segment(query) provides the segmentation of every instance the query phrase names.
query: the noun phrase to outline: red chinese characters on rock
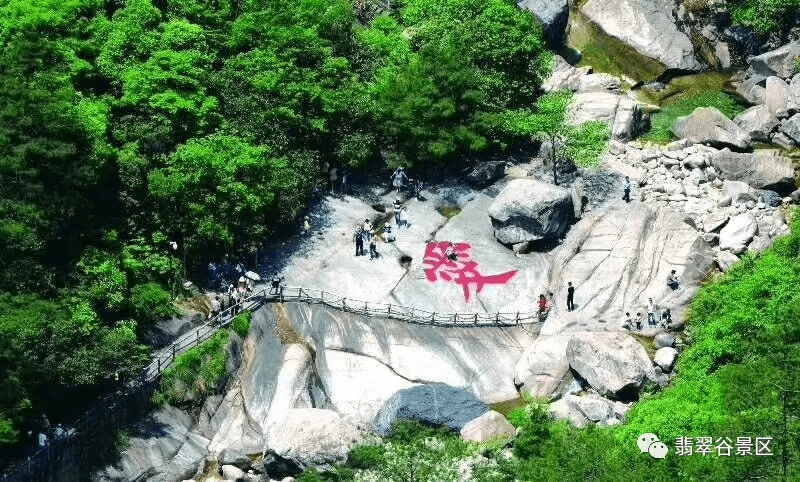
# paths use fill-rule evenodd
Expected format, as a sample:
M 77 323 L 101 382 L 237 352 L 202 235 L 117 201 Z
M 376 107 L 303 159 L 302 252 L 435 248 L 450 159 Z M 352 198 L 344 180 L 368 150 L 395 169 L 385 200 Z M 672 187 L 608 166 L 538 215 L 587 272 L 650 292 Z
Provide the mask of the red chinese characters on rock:
M 431 242 L 427 244 L 425 253 L 424 262 L 428 266 L 425 270 L 426 278 L 432 283 L 438 280 L 455 283 L 462 286 L 467 304 L 471 298 L 470 288 L 471 283 L 477 285 L 476 293 L 480 293 L 486 284 L 498 284 L 503 285 L 509 282 L 517 274 L 516 269 L 502 274 L 483 276 L 477 270 L 478 263 L 470 259 L 471 246 L 466 243 L 452 243 L 446 242 Z

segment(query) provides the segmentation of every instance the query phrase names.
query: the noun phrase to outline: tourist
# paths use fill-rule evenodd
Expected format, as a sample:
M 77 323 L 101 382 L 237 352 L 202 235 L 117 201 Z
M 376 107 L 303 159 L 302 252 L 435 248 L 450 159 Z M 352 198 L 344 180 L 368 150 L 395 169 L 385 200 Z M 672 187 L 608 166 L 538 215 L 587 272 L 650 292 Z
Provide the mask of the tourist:
M 641 330 L 642 328 L 642 314 L 641 312 L 637 312 L 635 321 L 637 330 Z
M 373 226 L 369 220 L 370 219 L 365 219 L 363 226 L 363 231 L 362 235 L 365 237 L 366 241 L 370 240 L 373 233 Z
M 312 228 L 311 219 L 308 215 L 304 217 L 303 230 L 303 234 L 306 236 L 310 236 L 312 233 Z
M 272 279 L 271 282 L 271 287 L 270 294 L 274 294 L 276 295 L 279 293 L 280 289 L 281 278 L 276 274 Z
M 625 200 L 627 204 L 628 203 L 630 202 L 630 198 L 631 186 L 630 180 L 628 176 L 625 177 L 624 190 L 624 195 L 623 200 Z
M 332 194 L 335 193 L 335 189 L 338 178 L 337 172 L 337 168 L 335 167 L 331 167 L 329 176 L 330 182 L 330 190 Z
M 341 179 L 341 193 L 343 194 L 347 194 L 347 182 L 349 174 L 349 170 L 345 169 L 343 169 Z
M 376 249 L 376 241 L 374 237 L 370 239 L 369 247 L 370 259 L 371 260 L 379 257 L 379 255 Z
M 217 294 L 211 303 L 212 307 L 211 316 L 215 317 L 219 314 L 221 310 L 220 298 Z
M 393 204 L 394 213 L 396 225 L 399 227 L 400 225 L 400 213 L 402 206 L 402 204 L 399 197 L 397 198 L 396 198 Z
M 409 228 L 409 224 L 407 214 L 407 210 L 405 206 L 400 209 L 400 210 L 398 218 L 398 229 L 401 225 L 404 226 L 408 229 Z
M 662 313 L 661 320 L 661 326 L 667 330 L 671 329 L 671 326 L 672 322 L 670 309 L 666 308 Z
M 668 281 L 667 285 L 673 290 L 677 290 L 679 287 L 679 279 L 677 275 L 676 270 L 671 270 L 671 272 L 669 276 L 668 277 Z
M 655 326 L 656 324 L 655 310 L 656 311 L 655 305 L 652 298 L 649 298 L 648 304 L 647 307 L 648 325 L 651 326 Z
M 385 229 L 384 238 L 386 242 L 394 242 L 396 238 L 394 233 L 392 232 L 391 225 L 386 224 Z
M 567 303 L 567 307 L 570 312 L 574 310 L 574 296 L 575 288 L 573 287 L 571 282 L 568 282 L 568 290 Z
M 364 254 L 363 239 L 364 241 L 363 230 L 363 225 L 357 225 L 354 230 L 353 238 L 355 242 L 356 248 L 356 256 L 360 256 Z
M 453 243 L 449 243 L 447 248 L 445 252 L 446 257 L 452 261 L 457 261 L 457 253 L 455 252 L 455 248 Z
M 632 327 L 632 321 L 631 317 L 630 312 L 626 312 L 624 317 L 621 323 L 621 328 L 625 329 L 626 330 L 630 330 Z
M 539 311 L 539 316 L 540 320 L 545 318 L 549 312 L 550 305 L 544 294 L 540 294 L 538 303 Z
M 405 183 L 408 179 L 407 175 L 404 170 L 403 166 L 399 166 L 391 176 L 393 186 L 399 193 L 405 185 Z
M 312 204 L 314 204 L 320 200 L 321 198 L 321 191 L 318 182 L 315 182 L 312 188 L 311 196 Z
M 415 179 L 417 180 L 410 180 L 411 185 L 412 189 L 412 194 L 417 200 L 421 200 L 422 181 L 419 179 Z

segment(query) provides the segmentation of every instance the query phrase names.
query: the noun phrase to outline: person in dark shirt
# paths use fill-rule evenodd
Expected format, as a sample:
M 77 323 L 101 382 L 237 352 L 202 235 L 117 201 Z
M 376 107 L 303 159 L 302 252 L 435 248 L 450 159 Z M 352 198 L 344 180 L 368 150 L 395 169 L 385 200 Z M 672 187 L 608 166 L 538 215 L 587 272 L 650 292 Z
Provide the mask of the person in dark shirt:
M 571 282 L 568 282 L 568 288 L 567 305 L 568 311 L 573 311 L 574 309 L 574 296 L 575 288 L 573 287 Z

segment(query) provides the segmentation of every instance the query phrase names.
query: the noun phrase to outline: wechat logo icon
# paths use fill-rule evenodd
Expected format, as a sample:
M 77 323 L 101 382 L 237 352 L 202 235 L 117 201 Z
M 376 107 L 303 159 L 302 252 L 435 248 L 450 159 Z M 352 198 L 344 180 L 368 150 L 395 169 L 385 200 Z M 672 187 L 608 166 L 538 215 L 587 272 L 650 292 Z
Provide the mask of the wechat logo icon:
M 664 459 L 668 451 L 668 447 L 662 442 L 658 438 L 655 434 L 649 433 L 644 433 L 637 438 L 637 445 L 639 448 L 641 453 L 647 452 L 654 458 Z

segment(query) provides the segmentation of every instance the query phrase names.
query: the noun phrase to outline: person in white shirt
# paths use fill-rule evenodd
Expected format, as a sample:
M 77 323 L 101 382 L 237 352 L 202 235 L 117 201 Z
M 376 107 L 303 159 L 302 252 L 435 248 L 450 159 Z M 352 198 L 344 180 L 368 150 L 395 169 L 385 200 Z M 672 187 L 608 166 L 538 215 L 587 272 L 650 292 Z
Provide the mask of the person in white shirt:
M 626 312 L 624 317 L 620 325 L 622 329 L 627 330 L 631 330 L 632 326 L 632 320 L 630 312 Z
M 648 304 L 647 307 L 648 325 L 651 326 L 655 326 L 656 324 L 656 319 L 655 314 L 656 308 L 652 298 L 649 298 Z

